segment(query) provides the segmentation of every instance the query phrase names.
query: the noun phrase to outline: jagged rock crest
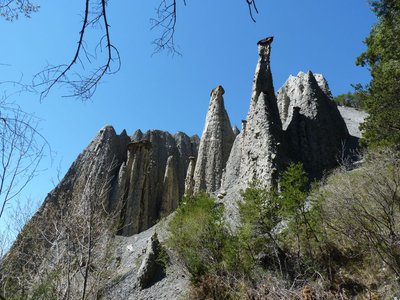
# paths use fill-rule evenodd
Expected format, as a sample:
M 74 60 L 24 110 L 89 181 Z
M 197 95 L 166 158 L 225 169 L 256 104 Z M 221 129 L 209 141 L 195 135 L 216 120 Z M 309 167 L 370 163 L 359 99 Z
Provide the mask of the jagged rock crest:
M 278 105 L 285 135 L 287 152 L 292 161 L 302 162 L 307 172 L 311 178 L 318 178 L 322 176 L 324 171 L 336 166 L 338 157 L 340 151 L 346 151 L 348 137 L 349 137 L 346 125 L 337 108 L 335 103 L 331 100 L 331 94 L 327 82 L 322 75 L 318 74 L 316 76 L 310 71 L 307 73 L 300 72 L 296 77 L 291 75 L 277 93 Z

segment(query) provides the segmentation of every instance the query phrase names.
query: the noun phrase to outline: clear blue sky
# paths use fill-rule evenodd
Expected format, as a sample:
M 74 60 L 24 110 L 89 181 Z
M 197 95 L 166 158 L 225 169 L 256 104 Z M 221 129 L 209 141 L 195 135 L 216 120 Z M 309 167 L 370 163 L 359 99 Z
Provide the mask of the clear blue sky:
M 354 66 L 355 58 L 366 48 L 362 42 L 376 21 L 366 0 L 258 0 L 259 15 L 255 15 L 257 22 L 252 23 L 244 0 L 187 0 L 187 7 L 179 6 L 176 40 L 183 55 L 171 57 L 164 53 L 152 56 L 153 49 L 152 42 L 157 36 L 157 31 L 150 31 L 150 18 L 154 16 L 158 0 L 135 0 L 117 1 L 111 0 L 109 7 L 109 20 L 113 43 L 120 51 L 122 62 L 121 71 L 115 75 L 106 77 L 91 101 L 85 103 L 60 97 L 65 91 L 55 90 L 41 104 L 37 96 L 27 95 L 16 96 L 12 99 L 29 112 L 33 112 L 42 119 L 41 131 L 57 154 L 53 166 L 46 160 L 41 167 L 46 169 L 23 194 L 41 200 L 52 188 L 51 178 L 56 178 L 56 169 L 61 160 L 61 172 L 65 173 L 75 158 L 86 146 L 104 124 L 112 124 L 118 133 L 125 128 L 129 134 L 138 129 L 163 129 L 171 132 L 182 131 L 190 135 L 201 134 L 209 100 L 210 90 L 220 83 L 225 89 L 225 102 L 232 124 L 238 124 L 246 115 L 249 104 L 253 74 L 257 58 L 256 41 L 270 35 L 275 36 L 272 51 L 272 69 L 276 91 L 282 85 L 289 75 L 308 70 L 324 74 L 334 95 L 353 90 L 349 84 L 369 82 L 368 70 Z M 23 74 L 26 81 L 48 63 L 55 64 L 65 63 L 73 56 L 78 36 L 84 0 L 60 1 L 38 1 L 42 8 L 29 19 L 21 18 L 13 24 L 0 19 L 0 34 L 1 38 L 0 59 L 0 68 L 0 80 L 16 80 Z

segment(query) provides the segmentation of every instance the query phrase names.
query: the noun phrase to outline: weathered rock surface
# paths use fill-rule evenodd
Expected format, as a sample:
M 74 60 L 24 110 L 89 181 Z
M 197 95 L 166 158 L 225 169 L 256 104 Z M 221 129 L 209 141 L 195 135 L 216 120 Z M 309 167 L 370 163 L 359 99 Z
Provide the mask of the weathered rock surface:
M 308 73 L 300 72 L 296 77 L 291 75 L 277 93 L 278 106 L 285 133 L 287 153 L 291 160 L 297 162 L 302 162 L 308 174 L 313 178 L 317 178 L 322 176 L 323 172 L 337 165 L 337 158 L 341 151 L 345 151 L 349 136 L 346 125 L 342 118 L 336 105 L 332 100 L 330 91 L 326 81 L 321 75 L 317 75 L 318 81 L 313 74 L 310 70 Z
M 120 168 L 119 177 L 116 192 L 119 195 L 112 200 L 118 205 L 122 205 L 121 218 L 122 227 L 120 230 L 120 234 L 127 235 L 131 235 L 146 229 L 152 225 L 149 226 L 149 219 L 150 215 L 149 206 L 151 203 L 149 192 L 150 192 L 150 179 L 148 175 L 150 160 L 151 143 L 145 140 L 128 144 L 128 157 L 127 162 L 122 164 Z
M 216 191 L 220 188 L 223 172 L 231 150 L 235 137 L 229 118 L 224 106 L 224 102 L 223 98 L 224 90 L 221 85 L 211 91 L 211 98 L 206 118 L 204 129 L 200 143 L 197 161 L 194 173 L 194 192 L 205 191 L 212 193 Z
M 236 125 L 234 125 L 234 127 L 232 129 L 233 131 L 236 136 L 240 133 L 240 131 Z
M 235 186 L 246 186 L 251 180 L 256 179 L 262 184 L 266 186 L 271 186 L 278 177 L 279 167 L 282 160 L 280 148 L 281 146 L 282 127 L 276 100 L 270 66 L 270 55 L 272 38 L 268 38 L 258 43 L 258 61 L 254 77 L 252 94 L 250 106 L 247 116 L 247 120 L 243 121 L 242 130 L 240 134 L 236 137 L 226 168 L 226 173 L 223 182 L 223 189 L 226 190 Z
M 188 196 L 192 196 L 194 192 L 194 187 L 195 183 L 194 178 L 194 174 L 196 163 L 196 158 L 194 157 L 189 157 L 190 160 L 186 176 L 185 181 L 185 195 Z
M 179 185 L 178 174 L 176 174 L 176 170 L 174 166 L 176 165 L 175 157 L 171 155 L 168 157 L 166 167 L 164 179 L 163 184 L 164 189 L 163 192 L 163 198 L 161 212 L 161 216 L 164 217 L 173 211 L 178 207 L 178 203 L 180 199 L 179 189 Z
M 113 252 L 110 254 L 113 259 L 110 267 L 113 271 L 112 275 L 102 290 L 101 295 L 98 299 L 122 300 L 173 299 L 183 299 L 189 288 L 189 275 L 176 260 L 176 257 L 169 249 L 165 247 L 164 243 L 168 236 L 168 217 L 166 222 L 161 222 L 149 229 L 133 236 L 128 237 L 120 236 L 116 236 L 113 242 Z M 156 234 L 158 243 L 154 238 Z
M 156 233 L 155 232 L 148 241 L 146 251 L 140 267 L 137 274 L 137 280 L 140 288 L 143 289 L 147 288 L 159 281 L 163 279 L 166 275 L 165 271 L 167 262 L 163 255 L 164 250 L 161 245 L 159 241 Z
M 53 270 L 68 261 L 74 260 L 74 271 L 84 275 L 89 259 L 85 243 L 90 238 L 90 251 L 97 260 L 92 264 L 99 268 L 101 259 L 108 260 L 109 242 L 117 227 L 119 236 L 131 236 L 146 230 L 156 224 L 157 220 L 171 213 L 177 208 L 179 199 L 183 196 L 185 185 L 185 177 L 190 160 L 197 155 L 199 140 L 197 136 L 190 137 L 180 131 L 175 136 L 163 131 L 151 130 L 146 132 L 136 131 L 131 140 L 124 130 L 119 136 L 111 126 L 105 126 L 74 162 L 61 182 L 47 197 L 42 206 L 20 235 L 10 252 L 14 255 L 3 261 L 0 267 L 0 279 L 5 269 L 11 280 L 18 280 L 19 273 L 28 272 L 34 277 L 29 280 L 40 282 L 52 274 Z M 141 270 L 135 277 L 140 288 L 144 289 L 150 284 L 163 284 L 183 281 L 179 278 L 169 278 L 160 283 L 156 282 L 160 273 L 148 249 L 148 257 Z M 77 297 L 82 290 L 84 281 L 82 277 L 66 277 L 61 278 L 60 289 L 66 289 L 68 285 L 74 288 L 71 297 Z M 94 282 L 89 278 L 88 285 L 88 299 L 100 298 L 98 291 L 100 281 Z M 34 240 L 36 252 L 34 258 L 30 258 L 32 246 L 29 240 Z M 170 291 L 165 287 L 165 295 L 175 295 L 177 291 Z M 105 299 L 148 299 L 133 297 L 111 298 Z M 156 242 L 152 241 L 152 250 L 158 256 L 154 246 Z M 16 258 L 22 263 L 11 262 Z M 76 243 L 85 247 L 77 248 Z M 101 278 L 102 285 L 105 279 Z
M 184 195 L 185 183 L 185 177 L 190 159 L 188 158 L 197 156 L 198 141 L 197 137 L 190 137 L 183 133 L 179 132 L 173 136 L 167 132 L 156 130 L 150 130 L 143 134 L 137 131 L 134 135 L 137 141 L 133 142 L 128 145 L 128 161 L 120 166 L 120 172 L 116 192 L 116 196 L 113 202 L 122 204 L 121 218 L 123 225 L 119 233 L 128 236 L 143 231 L 155 224 L 159 218 L 167 215 L 172 212 L 177 208 L 179 200 Z
M 369 114 L 365 112 L 351 107 L 339 106 L 338 107 L 339 111 L 346 124 L 348 130 L 350 135 L 357 138 L 361 138 L 362 137 L 362 133 L 359 128 L 360 125 L 365 119 L 368 115 Z

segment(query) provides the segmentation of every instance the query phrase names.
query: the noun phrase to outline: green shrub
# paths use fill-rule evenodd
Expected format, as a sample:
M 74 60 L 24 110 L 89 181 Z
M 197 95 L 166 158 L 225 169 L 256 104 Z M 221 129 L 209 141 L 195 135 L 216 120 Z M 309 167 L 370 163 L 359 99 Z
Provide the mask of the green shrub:
M 253 181 L 247 189 L 242 192 L 243 202 L 239 203 L 239 208 L 241 224 L 235 238 L 237 242 L 237 259 L 235 265 L 248 275 L 255 267 L 267 259 L 271 267 L 280 268 L 281 257 L 282 251 L 277 242 L 277 238 L 274 229 L 280 221 L 279 210 L 279 204 L 277 201 L 277 196 L 275 191 L 261 187 L 257 181 Z
M 168 242 L 177 252 L 192 275 L 193 283 L 189 299 L 263 299 L 267 297 L 279 299 L 295 295 L 301 295 L 308 291 L 323 298 L 331 295 L 329 290 L 334 290 L 338 299 L 347 295 L 358 296 L 374 293 L 383 297 L 390 295 L 399 287 L 397 282 L 400 272 L 399 228 L 400 224 L 400 154 L 395 151 L 384 151 L 370 156 L 362 167 L 350 172 L 338 171 L 318 186 L 311 187 L 301 164 L 291 164 L 282 175 L 279 191 L 266 189 L 254 180 L 242 193 L 243 201 L 239 203 L 240 224 L 236 231 L 230 233 L 223 221 L 223 205 L 219 205 L 207 195 L 201 194 L 184 200 L 170 224 L 171 236 Z
M 316 253 L 321 246 L 320 241 L 321 241 L 319 224 L 321 220 L 320 217 L 319 203 L 309 197 L 309 181 L 301 163 L 295 164 L 291 163 L 283 174 L 280 182 L 281 190 L 279 194 L 280 212 L 281 217 L 287 222 L 286 230 L 283 230 L 280 238 L 286 246 L 291 252 L 295 252 L 298 259 L 302 257 L 303 262 L 306 260 L 315 261 L 316 257 Z M 310 265 L 310 262 L 305 265 Z
M 336 104 L 341 106 L 345 106 L 357 108 L 363 108 L 363 98 L 365 97 L 362 92 L 356 91 L 352 93 L 350 92 L 336 96 L 333 99 Z
M 182 259 L 186 267 L 195 278 L 209 272 L 215 271 L 222 260 L 223 249 L 228 235 L 223 220 L 223 206 L 218 206 L 212 198 L 205 194 L 200 194 L 193 197 L 183 199 L 181 206 L 177 209 L 176 213 L 169 226 L 171 234 L 168 243 L 171 247 L 175 249 Z
M 400 277 L 400 233 L 399 229 L 400 223 L 400 154 L 396 151 L 388 150 L 370 154 L 362 168 L 346 173 L 338 173 L 331 177 L 320 193 L 325 197 L 322 207 L 324 222 L 329 230 L 331 242 L 345 251 L 357 251 L 365 258 L 370 260 L 369 264 L 384 262 L 396 275 Z

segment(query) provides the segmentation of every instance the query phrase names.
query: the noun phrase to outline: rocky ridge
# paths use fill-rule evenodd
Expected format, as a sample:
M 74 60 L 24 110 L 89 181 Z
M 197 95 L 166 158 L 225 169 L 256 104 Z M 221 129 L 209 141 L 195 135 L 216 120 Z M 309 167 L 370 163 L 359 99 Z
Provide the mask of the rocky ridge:
M 287 153 L 291 160 L 297 162 L 302 162 L 305 169 L 311 178 L 318 178 L 322 176 L 323 172 L 337 165 L 337 158 L 340 151 L 344 151 L 348 142 L 349 136 L 346 125 L 336 105 L 332 100 L 330 91 L 327 82 L 322 75 L 318 74 L 315 75 L 310 71 L 306 73 L 301 72 L 296 76 L 290 76 L 283 86 L 277 91 L 277 98 L 280 116 L 283 125 L 282 128 L 285 132 Z

